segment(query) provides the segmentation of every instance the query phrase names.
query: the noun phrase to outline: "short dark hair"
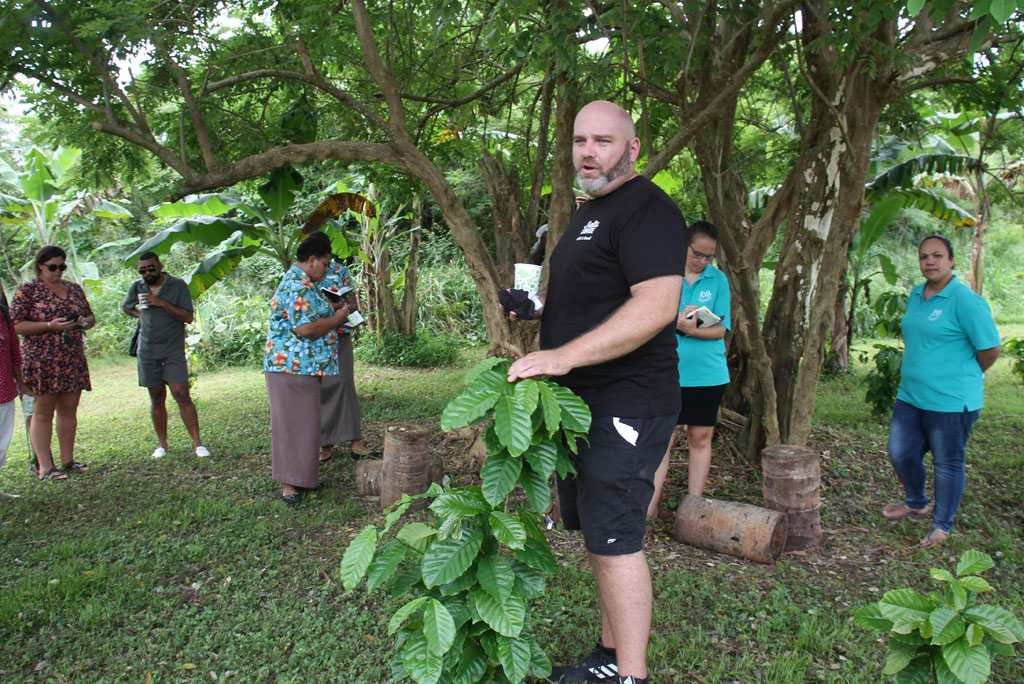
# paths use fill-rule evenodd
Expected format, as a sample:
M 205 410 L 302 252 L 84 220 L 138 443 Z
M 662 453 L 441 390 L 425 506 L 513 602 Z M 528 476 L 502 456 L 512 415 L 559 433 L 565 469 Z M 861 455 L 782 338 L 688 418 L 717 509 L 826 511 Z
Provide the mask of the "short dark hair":
M 34 260 L 34 269 L 37 276 L 40 275 L 42 266 L 45 262 L 58 257 L 66 261 L 67 257 L 66 252 L 58 246 L 52 245 L 48 245 L 41 248 L 37 253 Z
M 698 235 L 703 235 L 711 239 L 717 243 L 719 238 L 718 229 L 710 222 L 699 220 L 691 224 L 686 231 L 686 243 L 688 247 Z
M 138 256 L 138 261 L 149 260 L 155 260 L 160 263 L 159 255 L 152 251 L 147 251 Z
M 923 238 L 919 244 L 919 251 L 925 241 L 932 239 L 936 239 L 942 242 L 946 247 L 948 251 L 950 259 L 954 259 L 954 251 L 950 240 L 941 234 L 934 233 Z
M 310 235 L 299 243 L 296 253 L 296 260 L 299 262 L 306 262 L 311 257 L 323 258 L 332 256 L 332 249 L 329 241 L 326 241 L 321 237 Z

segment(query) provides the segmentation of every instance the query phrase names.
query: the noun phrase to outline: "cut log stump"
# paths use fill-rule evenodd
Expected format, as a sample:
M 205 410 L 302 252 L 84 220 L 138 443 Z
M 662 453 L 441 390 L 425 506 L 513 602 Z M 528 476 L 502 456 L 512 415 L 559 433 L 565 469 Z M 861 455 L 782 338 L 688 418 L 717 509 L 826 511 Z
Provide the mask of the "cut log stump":
M 787 514 L 788 534 L 786 550 L 797 550 L 816 545 L 821 539 L 820 498 L 820 453 L 810 447 L 791 445 L 777 445 L 764 448 L 761 453 L 764 479 L 764 497 L 767 508 Z
M 679 505 L 676 512 L 674 536 L 676 540 L 693 546 L 769 564 L 777 560 L 786 546 L 787 522 L 785 514 L 756 506 L 687 495 Z

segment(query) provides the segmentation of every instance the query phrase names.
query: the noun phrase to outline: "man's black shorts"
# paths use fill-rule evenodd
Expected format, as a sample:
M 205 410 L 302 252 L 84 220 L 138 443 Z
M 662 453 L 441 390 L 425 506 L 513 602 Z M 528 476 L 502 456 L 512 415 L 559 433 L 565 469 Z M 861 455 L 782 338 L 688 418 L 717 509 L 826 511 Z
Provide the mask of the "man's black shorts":
M 654 491 L 654 474 L 664 455 L 676 424 L 677 413 L 651 418 L 630 418 L 606 416 L 593 419 L 588 437 L 590 443 L 579 442 L 579 454 L 573 458 L 578 472 L 576 476 L 557 480 L 561 516 L 566 529 L 582 529 L 586 550 L 596 555 L 624 555 L 641 551 L 645 532 L 646 512 Z

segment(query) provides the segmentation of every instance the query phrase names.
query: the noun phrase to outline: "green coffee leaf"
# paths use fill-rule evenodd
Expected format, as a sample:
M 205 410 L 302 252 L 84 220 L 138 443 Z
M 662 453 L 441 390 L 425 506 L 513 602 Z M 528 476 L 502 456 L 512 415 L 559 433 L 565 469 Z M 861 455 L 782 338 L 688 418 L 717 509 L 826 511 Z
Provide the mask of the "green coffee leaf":
M 514 559 L 510 562 L 515 576 L 515 590 L 518 595 L 525 599 L 533 599 L 543 595 L 546 585 L 546 579 L 543 573 L 535 569 L 530 567 L 518 559 Z
M 381 531 L 380 536 L 382 537 L 387 534 L 395 523 L 406 511 L 414 501 L 408 495 L 403 494 L 401 498 L 390 507 L 386 515 L 384 528 Z
M 518 559 L 527 565 L 548 574 L 554 574 L 557 570 L 557 561 L 551 551 L 546 542 L 539 542 L 533 538 L 528 538 L 523 549 L 513 550 L 513 555 Z
M 495 431 L 501 443 L 509 452 L 513 456 L 519 456 L 529 448 L 533 432 L 529 412 L 511 397 L 507 396 L 500 396 L 494 406 Z
M 526 538 L 526 533 L 522 522 L 514 516 L 500 511 L 494 511 L 490 514 L 489 521 L 495 538 L 504 545 L 512 549 L 519 549 L 523 548 Z
M 523 379 L 517 381 L 514 385 L 513 395 L 514 400 L 526 411 L 532 415 L 537 407 L 539 399 L 540 384 L 537 380 L 531 379 Z
M 407 523 L 396 535 L 396 538 L 420 554 L 424 553 L 428 547 L 431 538 L 438 534 L 438 530 L 424 523 L 418 522 Z
M 548 478 L 534 470 L 528 462 L 522 466 L 519 481 L 530 501 L 531 507 L 536 511 L 541 512 L 545 512 L 550 504 L 551 496 L 551 492 Z
M 429 506 L 438 516 L 446 518 L 455 517 L 466 517 L 490 511 L 491 507 L 486 501 L 480 488 L 473 486 L 468 486 L 450 490 L 440 495 Z
M 545 426 L 548 432 L 549 437 L 553 437 L 559 429 L 561 422 L 561 409 L 558 398 L 551 388 L 551 383 L 544 382 L 539 384 L 539 392 L 543 413 Z
M 898 647 L 895 644 L 890 646 L 890 650 L 887 652 L 885 662 L 882 673 L 885 675 L 894 675 L 906 668 L 913 659 L 917 649 L 910 647 Z
M 429 600 L 429 597 L 423 596 L 414 599 L 406 603 L 396 611 L 390 620 L 388 626 L 388 634 L 391 635 L 395 633 L 410 616 L 423 606 L 423 604 Z
M 898 673 L 896 679 L 897 684 L 931 684 L 931 659 L 926 655 L 913 659 L 908 666 Z
M 952 673 L 965 684 L 982 684 L 987 681 L 990 673 L 990 657 L 984 646 L 971 646 L 964 637 L 942 647 L 943 658 Z
M 490 454 L 480 470 L 483 481 L 482 491 L 485 498 L 492 506 L 496 506 L 512 491 L 521 472 L 523 463 L 522 459 L 511 456 L 503 452 Z
M 987 632 L 983 640 L 983 644 L 992 655 L 1013 656 L 1015 655 L 1014 646 L 994 640 Z
M 967 576 L 960 579 L 961 584 L 968 590 L 978 593 L 993 591 L 994 589 L 985 579 L 978 576 Z
M 985 634 L 985 630 L 981 626 L 974 624 L 968 624 L 966 630 L 966 637 L 970 646 L 976 646 L 983 643 Z
M 932 652 L 932 663 L 935 673 L 935 680 L 936 684 L 962 684 L 949 668 L 944 659 L 942 653 L 942 648 Z
M 533 676 L 539 678 L 546 678 L 551 674 L 552 668 L 550 661 L 535 639 L 529 639 L 531 650 L 531 656 L 530 671 Z
M 475 583 L 475 576 L 471 573 L 464 573 L 454 580 L 448 583 L 441 585 L 440 592 L 443 597 L 453 597 L 465 591 Z
M 430 599 L 424 607 L 423 622 L 423 632 L 426 638 L 429 651 L 434 654 L 442 656 L 452 647 L 456 634 L 456 627 L 452 616 L 445 605 L 435 599 Z
M 957 610 L 963 610 L 967 604 L 967 593 L 963 584 L 959 580 L 953 579 L 946 587 L 944 593 L 945 602 Z
M 501 636 L 497 641 L 499 660 L 506 676 L 510 682 L 521 682 L 526 676 L 530 669 L 532 651 L 529 642 Z
M 524 455 L 531 468 L 546 480 L 551 476 L 555 469 L 559 451 L 558 446 L 553 440 L 545 440 L 530 447 Z
M 480 375 L 489 370 L 493 369 L 497 372 L 501 372 L 507 377 L 507 370 L 511 363 L 509 360 L 501 357 L 488 357 L 478 363 L 466 373 L 464 380 L 465 384 L 472 385 Z
M 341 577 L 344 588 L 349 591 L 359 584 L 366 573 L 373 558 L 378 537 L 376 527 L 367 524 L 349 545 L 344 554 L 341 566 Z
M 966 627 L 963 619 L 957 611 L 944 607 L 940 607 L 932 611 L 929 620 L 932 627 L 932 635 L 931 643 L 935 645 L 945 645 L 951 643 L 964 635 Z
M 369 567 L 367 574 L 367 591 L 373 591 L 383 584 L 386 580 L 392 576 L 406 556 L 407 548 L 401 541 L 393 540 L 382 548 L 376 555 Z
M 879 603 L 880 609 L 884 617 L 893 621 L 914 622 L 920 622 L 928 620 L 929 615 L 934 607 L 933 603 L 920 593 L 910 589 L 898 589 L 886 592 Z
M 963 614 L 967 622 L 983 626 L 995 640 L 1007 644 L 1014 643 L 1024 640 L 1024 627 L 1014 615 L 1002 607 L 990 605 L 977 605 L 965 610 Z
M 442 413 L 441 425 L 442 430 L 447 431 L 476 423 L 484 417 L 493 407 L 499 396 L 491 391 L 472 388 L 452 399 L 445 407 Z
M 406 593 L 421 580 L 421 574 L 419 564 L 414 564 L 404 568 L 396 575 L 390 587 L 390 593 L 393 598 L 398 598 Z
M 508 365 L 492 368 L 483 372 L 475 379 L 471 388 L 475 390 L 488 391 L 500 395 L 510 395 L 514 390 L 514 384 L 508 382 Z
M 525 603 L 514 595 L 510 595 L 503 601 L 498 601 L 480 587 L 473 592 L 475 606 L 480 616 L 494 631 L 503 636 L 510 637 L 518 636 L 524 625 L 526 610 Z
M 884 633 L 889 632 L 893 626 L 893 622 L 885 617 L 881 612 L 879 605 L 876 601 L 863 607 L 854 613 L 853 618 L 854 623 L 859 626 L 874 631 Z
M 591 415 L 589 409 L 583 400 L 567 388 L 555 384 L 552 389 L 560 404 L 562 426 L 567 430 L 578 433 L 588 434 L 591 424 Z
M 443 660 L 442 656 L 432 653 L 429 649 L 426 637 L 422 632 L 414 632 L 404 644 L 402 661 L 407 674 L 418 684 L 435 684 L 441 678 Z
M 479 530 L 472 530 L 465 534 L 461 540 L 452 538 L 436 540 L 424 554 L 422 564 L 422 579 L 427 588 L 441 585 L 452 581 L 464 573 L 474 562 L 482 544 L 483 536 Z
M 477 565 L 477 579 L 480 587 L 494 598 L 498 602 L 504 601 L 514 590 L 515 576 L 511 564 L 505 559 L 499 556 L 488 556 L 480 559 Z
M 954 580 L 953 575 L 948 571 L 944 569 L 932 568 L 930 571 L 931 578 L 940 581 L 945 582 L 949 582 Z
M 969 574 L 977 574 L 994 567 L 994 563 L 989 555 L 973 549 L 969 549 L 962 554 L 957 565 L 956 572 L 957 577 Z
M 487 663 L 487 654 L 476 644 L 468 641 L 463 648 L 452 684 L 474 684 L 480 681 L 486 671 Z

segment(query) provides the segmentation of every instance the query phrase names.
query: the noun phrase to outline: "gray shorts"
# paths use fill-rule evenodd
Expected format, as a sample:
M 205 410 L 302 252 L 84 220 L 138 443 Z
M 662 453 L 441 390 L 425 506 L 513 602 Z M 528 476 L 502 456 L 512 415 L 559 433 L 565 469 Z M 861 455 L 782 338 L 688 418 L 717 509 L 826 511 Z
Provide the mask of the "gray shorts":
M 162 386 L 166 383 L 188 383 L 188 369 L 185 355 L 183 354 L 164 358 L 152 358 L 138 357 L 138 378 L 139 386 L 150 388 Z

